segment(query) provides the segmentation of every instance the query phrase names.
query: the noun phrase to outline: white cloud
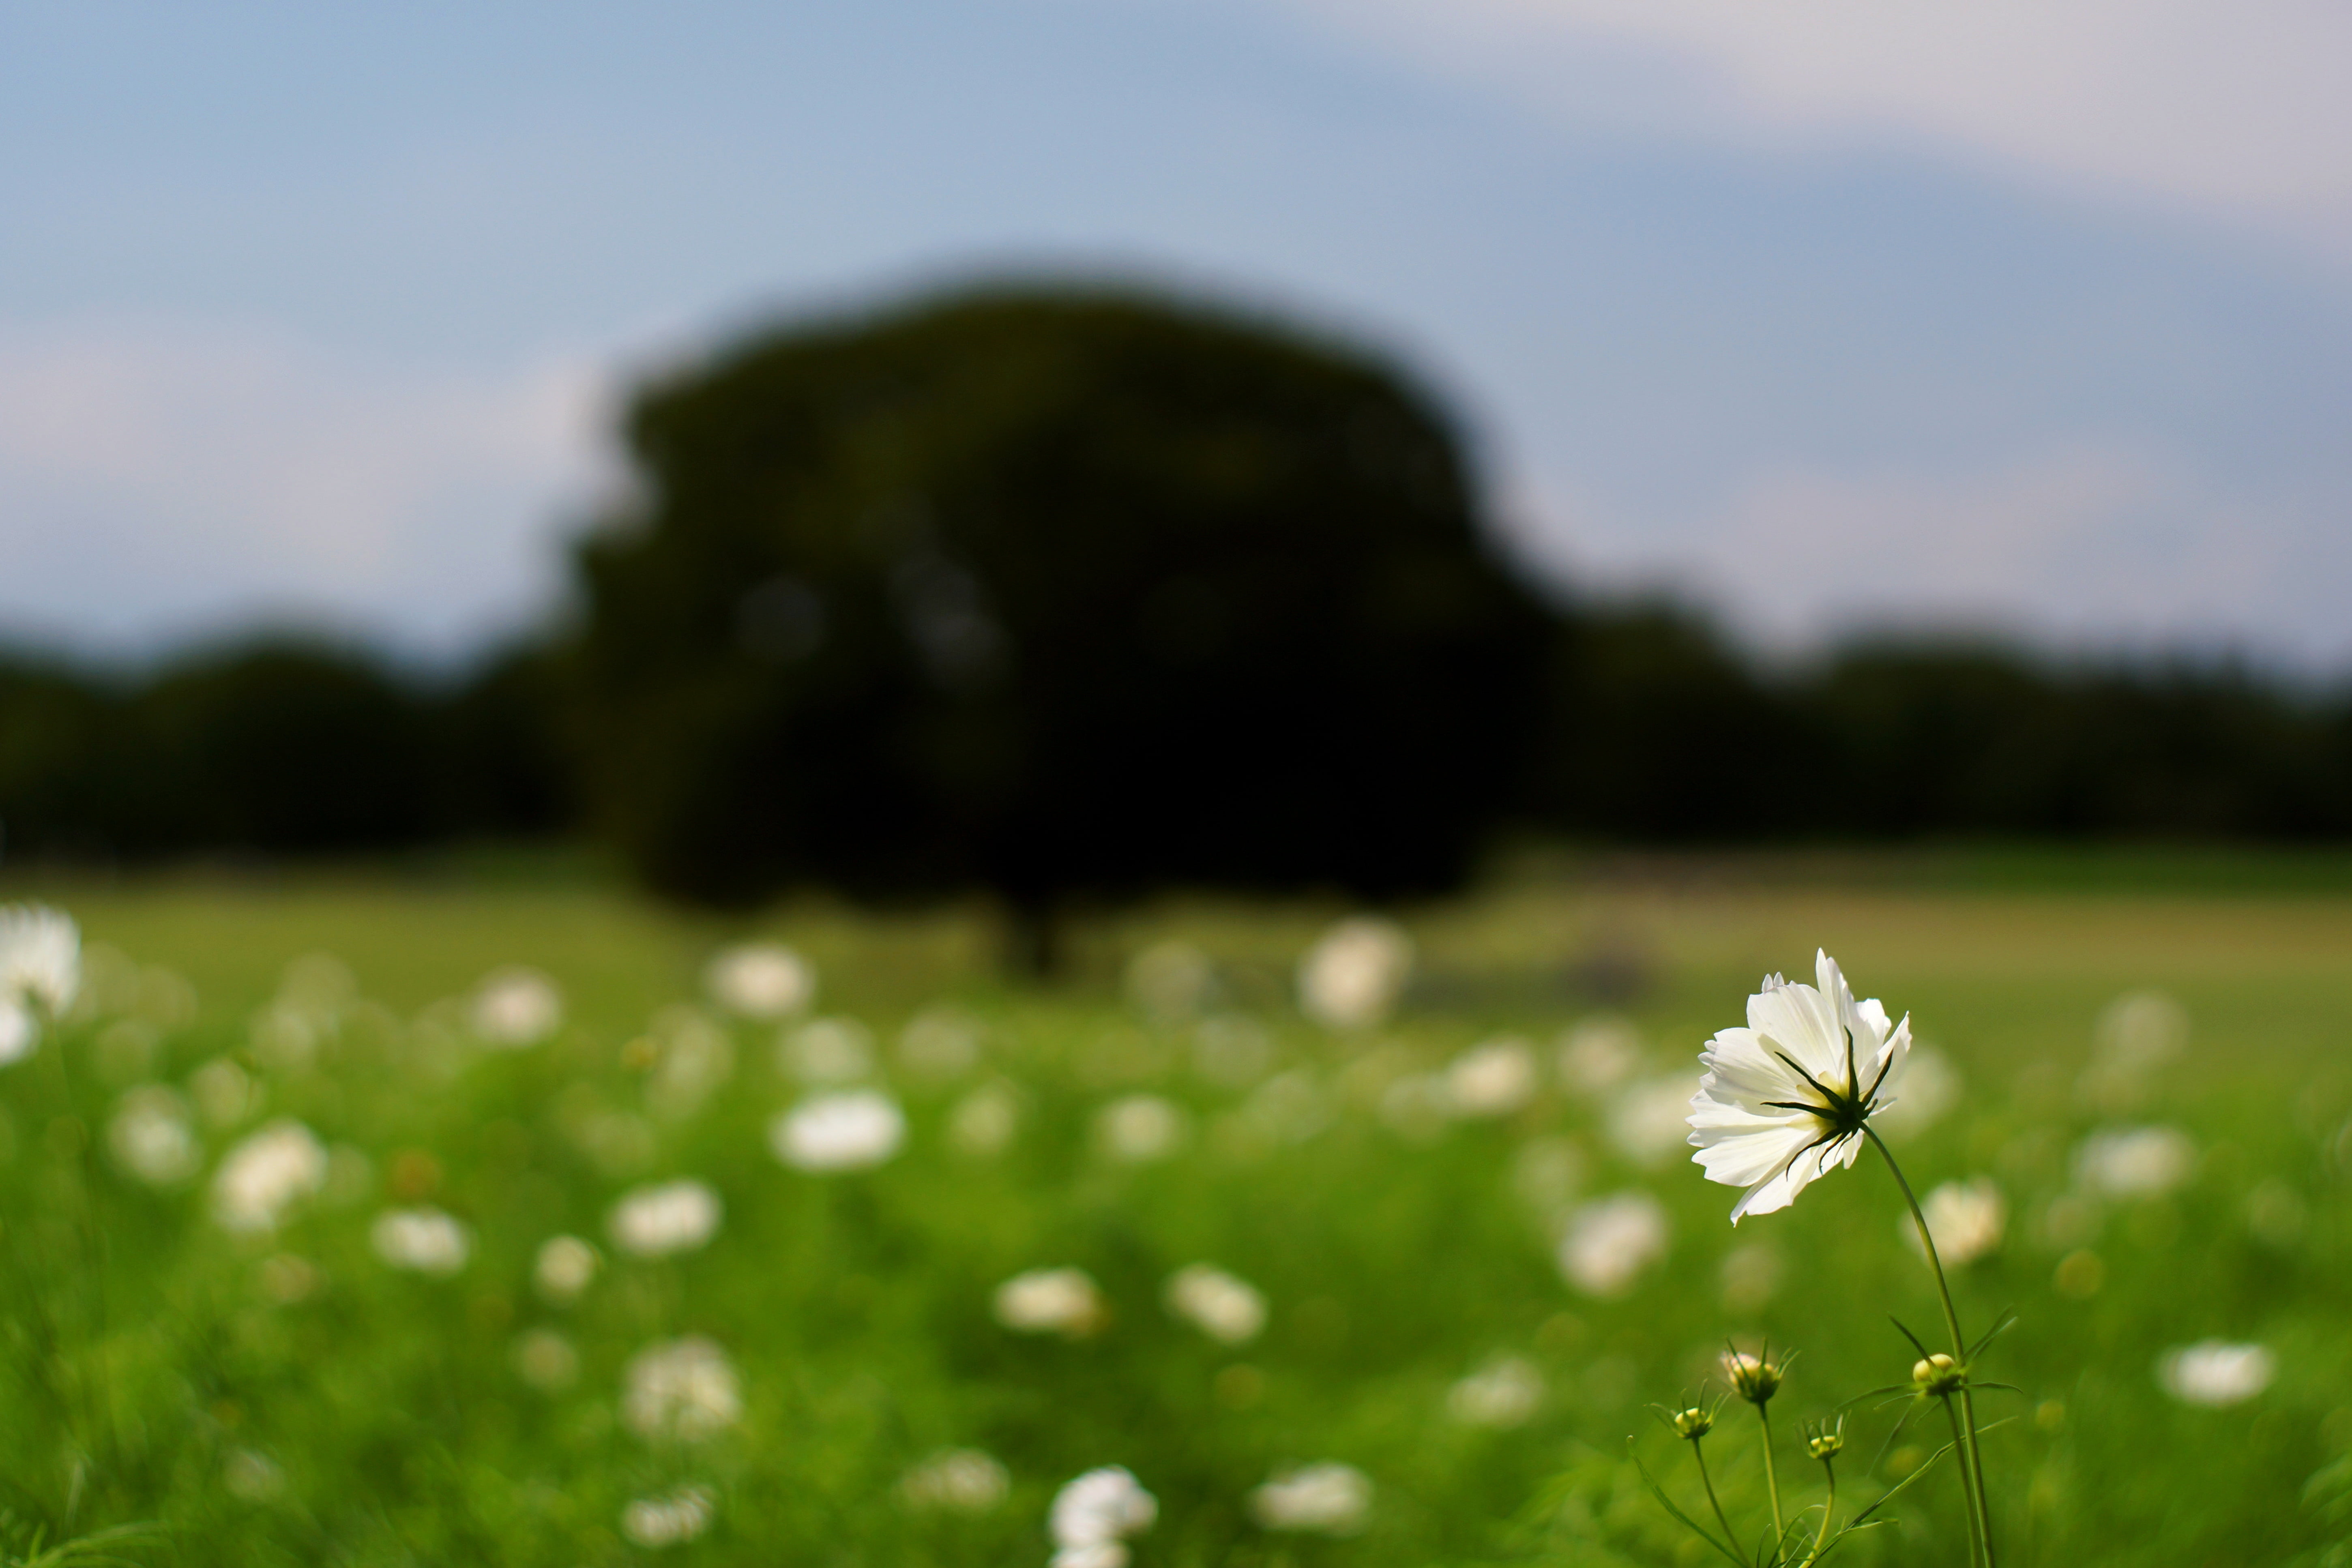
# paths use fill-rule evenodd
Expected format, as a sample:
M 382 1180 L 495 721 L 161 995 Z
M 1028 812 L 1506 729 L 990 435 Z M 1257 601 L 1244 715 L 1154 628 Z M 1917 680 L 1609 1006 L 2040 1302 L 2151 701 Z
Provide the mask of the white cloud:
M 271 613 L 383 629 L 450 648 L 534 607 L 550 591 L 549 537 L 595 479 L 603 422 L 603 379 L 585 358 L 557 358 L 484 373 L 355 361 L 274 334 L 180 324 L 79 324 L 0 330 L 0 551 L 12 563 L 0 584 L 0 624 L 117 646 Z
M 1412 62 L 1499 87 L 1541 113 L 1579 124 L 1633 121 L 1645 131 L 1765 142 L 1926 141 L 2040 180 L 2153 198 L 2193 211 L 2242 219 L 2352 254 L 2352 8 L 2329 0 L 1281 0 L 1327 27 L 1363 38 Z

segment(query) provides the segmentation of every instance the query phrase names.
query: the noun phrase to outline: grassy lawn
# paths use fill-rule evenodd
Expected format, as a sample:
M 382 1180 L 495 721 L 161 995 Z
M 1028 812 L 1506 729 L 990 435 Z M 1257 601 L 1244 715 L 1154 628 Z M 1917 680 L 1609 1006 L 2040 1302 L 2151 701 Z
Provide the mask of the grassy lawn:
M 2021 1315 L 1986 1359 L 1989 1465 L 2005 1564 L 2284 1563 L 2351 1531 L 2305 1483 L 2352 1445 L 2352 1280 L 2345 1205 L 2352 1079 L 2352 870 L 2326 860 L 2126 862 L 2013 856 L 1960 863 L 1666 863 L 1525 876 L 1473 899 L 1407 912 L 1414 979 L 1387 1023 L 1336 1031 L 1300 1014 L 1293 975 L 1339 907 L 1181 900 L 1077 924 L 1067 976 L 1048 988 L 1006 980 L 984 910 L 883 917 L 798 904 L 743 923 L 670 914 L 580 879 L 427 875 L 24 883 L 0 890 L 69 910 L 91 947 L 89 1000 L 0 1082 L 0 1247 L 7 1260 L 0 1495 L 20 1540 L 150 1522 L 127 1556 L 151 1563 L 1045 1563 L 1052 1496 L 1083 1470 L 1124 1464 L 1158 1500 L 1157 1524 L 1129 1542 L 1137 1564 L 1701 1562 L 1626 1463 L 1626 1436 L 1684 1507 L 1704 1508 L 1683 1446 L 1648 1413 L 1698 1388 L 1728 1338 L 1800 1352 L 1773 1414 L 1790 1515 L 1822 1497 L 1796 1426 L 1907 1373 L 1915 1354 L 1887 1319 L 1940 1336 L 1934 1289 L 1874 1155 L 1742 1226 L 1657 1120 L 1768 969 L 1808 980 L 1820 945 L 1940 1055 L 1955 1094 L 1894 1138 L 1916 1187 L 1988 1178 L 2007 1211 L 2002 1241 L 1953 1275 L 1966 1324 Z M 775 1119 L 819 1094 L 880 1089 L 906 1121 L 895 1156 L 866 1169 L 805 1171 L 774 1152 Z M 729 1017 L 703 992 L 711 954 L 750 936 L 788 942 L 821 977 L 814 1005 L 783 1024 Z M 1855 1563 L 1967 1561 L 1948 1460 L 1837 1554 Z M 291 1120 L 324 1159 L 267 1225 L 224 1225 L 217 1183 L 233 1149 Z M 1934 1453 L 1940 1412 L 1869 1402 L 1852 1410 L 1840 1498 L 1866 1500 Z M 1655 1197 L 1664 1247 L 1600 1289 L 1563 1274 L 1560 1237 L 1627 1193 Z M 2158 1380 L 2168 1350 L 2210 1339 L 2264 1346 L 2277 1375 L 2240 1403 L 2185 1404 Z M 640 1257 L 614 1230 L 616 1203 L 680 1179 L 715 1193 L 724 1215 L 705 1241 Z M 519 1049 L 478 1039 L 477 986 L 514 964 L 554 981 L 562 1024 Z M 1341 1534 L 1284 1528 L 1268 1479 L 1326 1461 L 1361 1473 L 1370 1502 Z M 1167 1304 L 1170 1278 L 1205 1262 L 1255 1288 L 1264 1322 L 1221 1339 Z M 998 1287 L 1027 1270 L 1081 1268 L 1098 1294 L 1058 1332 L 1008 1328 Z M 1707 1451 L 1750 1546 L 1765 1508 L 1753 1412 L 1731 1405 Z M 2096 1134 L 2171 1128 L 2179 1169 L 2100 1186 Z M 1155 1012 L 1125 982 L 1133 955 L 1176 940 L 1210 961 Z M 1537 1076 L 1489 1094 L 1448 1065 L 1497 1037 L 1526 1042 Z M 568 1300 L 533 1273 L 546 1241 L 588 1240 L 603 1265 Z M 387 1210 L 450 1216 L 463 1258 L 382 1236 Z M 194 1135 L 183 1159 L 125 1154 L 132 1112 Z M 663 1386 L 645 1356 L 686 1342 L 723 1370 Z

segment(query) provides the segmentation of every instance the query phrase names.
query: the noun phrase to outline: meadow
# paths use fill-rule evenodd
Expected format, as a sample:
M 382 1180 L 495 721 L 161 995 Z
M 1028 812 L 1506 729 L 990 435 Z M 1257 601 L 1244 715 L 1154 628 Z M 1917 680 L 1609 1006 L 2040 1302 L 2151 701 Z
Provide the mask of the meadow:
M 1157 1506 L 1124 1545 L 1135 1564 L 1691 1563 L 1712 1558 L 1654 1506 L 1627 1442 L 1685 1508 L 1702 1506 L 1685 1447 L 1652 1410 L 1689 1404 L 1727 1343 L 1798 1352 L 1773 1412 L 1792 1510 L 1821 1497 L 1795 1429 L 1867 1388 L 1902 1384 L 1938 1308 L 1874 1155 L 1738 1227 L 1679 1142 L 1698 1050 L 1770 970 L 1807 979 L 1822 946 L 1935 1052 L 1888 1136 L 1917 1188 L 1990 1182 L 2000 1215 L 1952 1282 L 1971 1331 L 2019 1314 L 1985 1359 L 1986 1459 L 2004 1564 L 2352 1562 L 2352 888 L 2283 859 L 2246 875 L 1884 877 L 1865 865 L 1535 875 L 1396 917 L 1412 942 L 1411 975 L 1386 1016 L 1318 1022 L 1300 1008 L 1299 963 L 1346 909 L 1183 900 L 1082 921 L 1054 984 L 1007 978 L 983 909 L 885 916 L 803 902 L 740 923 L 659 910 L 587 879 L 436 875 L 25 881 L 0 889 L 69 911 L 86 941 L 81 997 L 0 1080 L 0 1502 L 12 1552 L 134 1525 L 104 1550 L 148 1563 L 1047 1563 L 1053 1498 L 1083 1471 L 1123 1465 Z M 1909 1489 L 1833 1560 L 1927 1565 L 1967 1561 L 1957 1485 L 1947 1468 Z M 1915 1400 L 1853 1406 L 1841 1496 L 1868 1500 L 1935 1450 Z M 1708 1450 L 1731 1514 L 1760 1517 L 1753 1414 L 1733 1404 Z M 2259 1347 L 2267 1375 L 2201 1390 L 2168 1355 L 2207 1340 Z M 713 957 L 751 942 L 789 944 L 814 994 L 771 969 L 730 1005 Z

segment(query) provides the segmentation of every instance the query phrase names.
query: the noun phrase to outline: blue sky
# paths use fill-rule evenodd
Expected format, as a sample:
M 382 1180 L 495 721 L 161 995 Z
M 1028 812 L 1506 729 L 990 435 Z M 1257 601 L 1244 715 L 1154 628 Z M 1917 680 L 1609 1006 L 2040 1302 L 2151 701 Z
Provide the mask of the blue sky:
M 1717 606 L 1759 644 L 1799 649 L 1859 626 L 1995 626 L 2064 645 L 2230 647 L 2312 668 L 2352 666 L 2352 626 L 2336 604 L 2352 573 L 2352 25 L 2303 0 L 1918 4 L 1912 0 L 870 0 L 866 5 L 148 5 L 0 4 L 0 633 L 137 652 L 265 617 L 326 623 L 431 656 L 460 652 L 542 613 L 562 592 L 562 540 L 615 479 L 605 429 L 631 375 L 755 322 L 976 274 L 1041 271 L 1155 280 L 1286 310 L 1394 353 L 1449 395 L 1476 434 L 1512 550 L 1553 580 L 1603 593 L 1667 586 Z

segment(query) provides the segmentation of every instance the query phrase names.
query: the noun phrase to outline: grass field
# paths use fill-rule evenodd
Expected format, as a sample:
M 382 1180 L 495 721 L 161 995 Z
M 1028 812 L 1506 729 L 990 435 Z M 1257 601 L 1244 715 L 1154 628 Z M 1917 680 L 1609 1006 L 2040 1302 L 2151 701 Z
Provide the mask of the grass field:
M 0 1251 L 6 1258 L 0 1489 L 17 1545 L 142 1522 L 124 1556 L 153 1563 L 1045 1563 L 1054 1493 L 1086 1469 L 1123 1464 L 1158 1500 L 1157 1523 L 1129 1542 L 1136 1564 L 1696 1563 L 1706 1550 L 1664 1520 L 1625 1460 L 1627 1436 L 1684 1506 L 1702 1506 L 1685 1453 L 1647 1410 L 1696 1389 L 1728 1338 L 1800 1351 L 1774 1414 L 1791 1511 L 1821 1498 L 1794 1428 L 1865 1388 L 1905 1382 L 1914 1355 L 1887 1316 L 1932 1335 L 1939 1310 L 1874 1157 L 1740 1227 L 1654 1113 L 1768 969 L 1806 977 L 1822 945 L 1954 1069 L 1949 1108 L 1895 1142 L 1916 1186 L 1989 1177 L 2008 1213 L 2002 1241 L 1953 1277 L 1970 1329 L 2018 1311 L 1984 1372 L 2026 1392 L 1981 1396 L 2003 1563 L 2315 1563 L 2352 1527 L 2307 1480 L 2352 1447 L 2352 1265 L 2345 1201 L 2352 1076 L 2352 889 L 2284 862 L 2259 875 L 1900 877 L 1677 866 L 1636 876 L 1526 880 L 1404 916 L 1418 958 L 1401 1008 L 1379 1027 L 1333 1031 L 1299 1013 L 1294 970 L 1339 908 L 1179 903 L 1087 923 L 1055 986 L 1009 984 L 978 911 L 886 919 L 797 905 L 743 926 L 666 914 L 589 884 L 422 878 L 16 885 L 73 913 L 92 949 L 87 999 L 33 1056 L 0 1071 Z M 810 1172 L 777 1157 L 772 1122 L 829 1079 L 883 1089 L 905 1116 L 903 1145 L 871 1168 Z M 702 994 L 705 963 L 751 935 L 789 942 L 821 976 L 814 1006 L 785 1025 L 730 1019 Z M 291 1118 L 326 1156 L 263 1226 L 223 1224 L 218 1173 L 234 1148 Z M 1853 1563 L 1965 1562 L 1956 1480 L 1936 1471 L 1839 1554 Z M 1596 1293 L 1563 1275 L 1560 1236 L 1622 1194 L 1655 1196 L 1664 1247 Z M 625 1195 L 682 1178 L 708 1185 L 724 1212 L 707 1241 L 637 1257 L 613 1223 Z M 471 1003 L 485 974 L 515 964 L 551 976 L 564 1006 L 551 1036 L 517 1049 L 478 1040 Z M 2237 1404 L 2186 1404 L 2158 1379 L 2167 1350 L 2210 1339 L 2264 1346 L 2277 1375 Z M 1864 1404 L 1853 1412 L 1841 1497 L 1865 1500 L 1934 1449 L 1929 1429 Z M 1099 1294 L 1041 1333 L 1005 1326 L 1004 1281 L 1055 1268 L 1083 1269 Z M 2177 1129 L 2193 1158 L 2105 1190 L 2088 1139 L 2133 1127 Z M 1255 1289 L 1219 1338 L 1167 1304 L 1170 1278 L 1205 1262 Z M 1735 1405 L 1708 1447 L 1734 1517 L 1762 1521 L 1755 1427 Z M 534 1277 L 543 1243 L 563 1234 L 592 1242 L 603 1264 L 576 1293 Z M 1157 1011 L 1124 983 L 1133 956 L 1174 939 L 1211 964 L 1166 963 Z M 1263 1494 L 1269 1479 L 1327 1461 L 1353 1468 L 1315 1528 L 1314 1489 Z M 1448 1064 L 1499 1037 L 1530 1047 L 1460 1073 Z M 440 1219 L 386 1238 L 387 1210 Z

